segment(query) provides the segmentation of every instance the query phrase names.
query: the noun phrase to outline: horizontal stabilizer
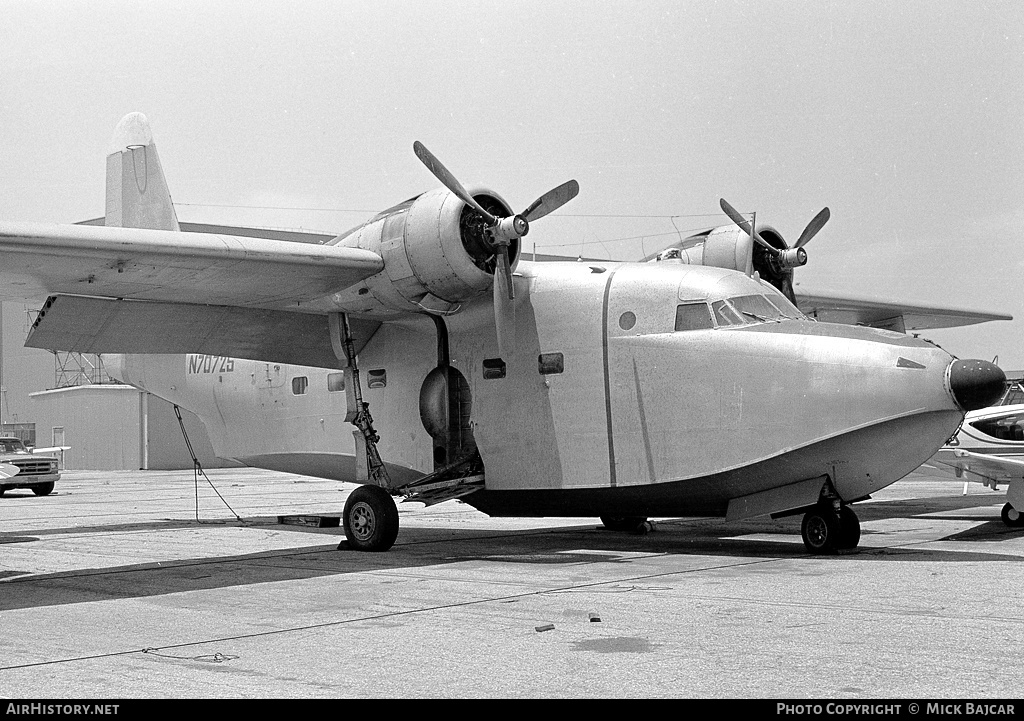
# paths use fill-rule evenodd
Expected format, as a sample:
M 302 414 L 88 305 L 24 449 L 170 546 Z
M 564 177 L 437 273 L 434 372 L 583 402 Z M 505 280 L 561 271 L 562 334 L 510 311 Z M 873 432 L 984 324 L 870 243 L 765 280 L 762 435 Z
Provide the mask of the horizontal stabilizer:
M 238 307 L 120 300 L 74 296 L 55 296 L 48 299 L 32 328 L 25 343 L 27 347 L 86 353 L 149 354 L 199 354 L 240 358 L 268 362 L 341 369 L 345 364 L 337 359 L 332 348 L 327 316 L 323 315 Z M 358 353 L 380 326 L 380 322 L 349 319 Z

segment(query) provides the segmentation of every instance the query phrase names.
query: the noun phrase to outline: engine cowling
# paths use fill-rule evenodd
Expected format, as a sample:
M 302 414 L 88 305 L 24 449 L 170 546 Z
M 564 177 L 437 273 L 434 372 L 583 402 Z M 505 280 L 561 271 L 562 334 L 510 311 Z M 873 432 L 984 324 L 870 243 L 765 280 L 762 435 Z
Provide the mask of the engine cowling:
M 384 262 L 384 270 L 331 298 L 339 309 L 354 313 L 381 314 L 426 311 L 438 313 L 453 313 L 463 303 L 489 290 L 493 285 L 497 257 L 494 246 L 489 242 L 487 227 L 480 215 L 447 189 L 435 189 L 389 209 L 337 239 L 335 244 L 369 250 L 379 254 Z M 508 204 L 495 192 L 480 187 L 468 191 L 484 209 L 499 217 L 513 215 Z M 509 245 L 509 259 L 514 269 L 520 254 L 520 242 L 516 238 Z
M 735 225 L 717 227 L 710 231 L 685 239 L 681 244 L 660 252 L 655 259 L 660 261 L 673 260 L 689 264 L 718 267 L 736 270 L 752 275 L 756 272 L 764 280 L 772 284 L 792 300 L 792 267 L 784 267 L 763 247 L 755 243 L 748 233 Z M 803 253 L 802 249 L 790 249 L 781 234 L 770 226 L 759 226 L 757 230 L 761 237 L 772 246 L 790 254 Z M 792 265 L 803 264 L 795 261 Z

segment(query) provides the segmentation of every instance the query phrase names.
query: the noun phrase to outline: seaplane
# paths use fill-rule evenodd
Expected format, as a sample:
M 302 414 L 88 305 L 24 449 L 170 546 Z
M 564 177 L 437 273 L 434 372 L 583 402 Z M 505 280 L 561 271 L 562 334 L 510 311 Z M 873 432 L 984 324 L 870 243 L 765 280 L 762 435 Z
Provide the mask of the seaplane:
M 856 548 L 861 530 L 853 505 L 905 476 L 935 454 L 971 411 L 990 405 L 1003 389 L 1005 374 L 991 361 L 961 359 L 907 332 L 906 318 L 977 323 L 1009 316 L 814 296 L 802 299 L 794 292 L 793 271 L 807 262 L 807 245 L 829 218 L 828 208 L 817 215 L 791 247 L 771 226 L 758 226 L 723 200 L 730 223 L 688 239 L 647 262 L 530 262 L 522 250 L 529 227 L 576 197 L 580 186 L 571 179 L 540 196 L 519 213 L 490 187 L 466 187 L 419 141 L 412 151 L 439 184 L 322 243 L 296 243 L 241 234 L 182 232 L 146 117 L 133 112 L 116 127 L 106 166 L 106 209 L 103 226 L 0 222 L 0 293 L 7 298 L 39 298 L 43 305 L 25 343 L 30 347 L 101 354 L 113 376 L 198 414 L 218 455 L 252 466 L 355 483 L 342 513 L 347 549 L 381 551 L 392 547 L 400 533 L 396 499 L 430 504 L 457 499 L 493 516 L 594 516 L 611 530 L 637 530 L 651 517 L 711 516 L 731 519 L 802 514 L 802 539 L 811 554 Z M 860 324 L 828 322 L 830 312 Z

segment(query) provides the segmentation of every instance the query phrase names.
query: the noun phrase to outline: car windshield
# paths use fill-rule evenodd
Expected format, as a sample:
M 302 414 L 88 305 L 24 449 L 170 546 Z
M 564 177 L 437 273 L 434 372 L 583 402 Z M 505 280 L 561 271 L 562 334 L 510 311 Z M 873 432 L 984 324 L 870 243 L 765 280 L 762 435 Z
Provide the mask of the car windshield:
M 0 452 L 5 453 L 10 453 L 25 452 L 25 448 L 21 441 L 17 439 L 0 439 Z

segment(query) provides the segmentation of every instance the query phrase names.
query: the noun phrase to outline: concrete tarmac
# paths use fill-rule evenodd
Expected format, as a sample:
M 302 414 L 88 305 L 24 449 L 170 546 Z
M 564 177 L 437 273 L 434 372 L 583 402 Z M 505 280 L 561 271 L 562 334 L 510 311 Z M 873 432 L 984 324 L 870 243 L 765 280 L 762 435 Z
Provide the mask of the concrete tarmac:
M 609 697 L 860 699 L 1005 699 L 1019 695 L 1024 531 L 1006 528 L 998 516 L 1005 496 L 973 484 L 965 497 L 961 485 L 917 473 L 855 506 L 863 525 L 859 549 L 834 557 L 808 555 L 800 539 L 800 517 L 727 523 L 720 519 L 660 519 L 645 536 L 605 531 L 596 519 L 492 519 L 454 500 L 428 508 L 416 503 L 400 504 L 401 529 L 396 546 L 386 554 L 337 550 L 343 529 L 278 524 L 278 516 L 339 514 L 352 485 L 258 470 L 234 469 L 207 472 L 222 499 L 202 480 L 197 492 L 192 472 L 66 472 L 49 498 L 11 490 L 0 501 L 0 697 L 73 699 L 160 698 L 580 698 Z

